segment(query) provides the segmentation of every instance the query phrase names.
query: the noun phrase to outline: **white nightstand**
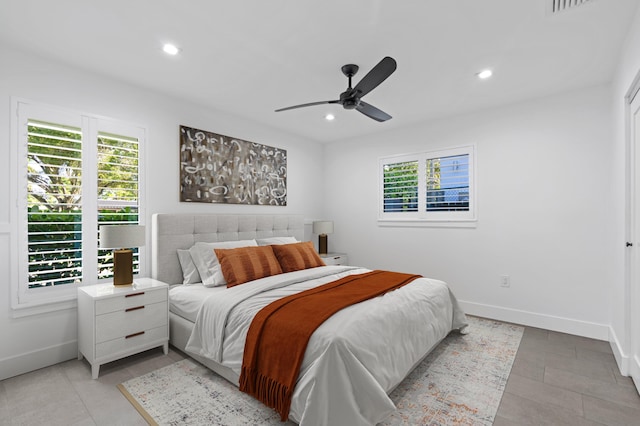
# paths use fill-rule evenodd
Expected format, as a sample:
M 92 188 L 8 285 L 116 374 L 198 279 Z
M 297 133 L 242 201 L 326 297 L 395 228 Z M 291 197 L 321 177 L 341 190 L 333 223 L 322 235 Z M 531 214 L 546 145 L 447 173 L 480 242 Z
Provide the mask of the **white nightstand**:
M 346 254 L 340 253 L 328 253 L 326 254 L 320 254 L 320 256 L 326 265 L 348 265 L 348 258 Z
M 78 360 L 85 356 L 92 367 L 92 379 L 98 379 L 100 365 L 159 346 L 163 347 L 164 353 L 168 355 L 169 326 L 168 284 L 149 278 L 135 279 L 133 286 L 115 286 L 111 284 L 100 284 L 78 288 Z

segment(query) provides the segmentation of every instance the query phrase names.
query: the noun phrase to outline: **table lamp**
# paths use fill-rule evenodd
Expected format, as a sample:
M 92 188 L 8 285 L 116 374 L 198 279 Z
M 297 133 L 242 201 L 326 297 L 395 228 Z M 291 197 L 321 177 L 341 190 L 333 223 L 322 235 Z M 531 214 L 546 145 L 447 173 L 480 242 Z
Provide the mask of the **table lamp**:
M 313 232 L 319 235 L 319 254 L 327 254 L 328 242 L 327 234 L 333 233 L 334 229 L 333 221 L 313 221 Z
M 130 248 L 144 246 L 145 242 L 145 227 L 141 225 L 102 225 L 100 228 L 100 248 L 105 249 L 114 249 L 113 264 L 113 276 L 114 280 L 113 284 L 117 286 L 133 284 L 133 252 Z

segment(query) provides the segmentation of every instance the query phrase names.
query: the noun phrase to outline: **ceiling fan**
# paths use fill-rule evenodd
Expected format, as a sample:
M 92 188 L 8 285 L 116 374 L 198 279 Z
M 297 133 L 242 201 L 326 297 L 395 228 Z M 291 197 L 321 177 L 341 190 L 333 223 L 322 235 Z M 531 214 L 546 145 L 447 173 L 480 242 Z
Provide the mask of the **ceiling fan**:
M 396 69 L 397 65 L 395 60 L 390 57 L 385 57 L 373 68 L 364 76 L 356 86 L 352 88 L 352 78 L 360 68 L 356 65 L 352 64 L 343 65 L 341 69 L 344 75 L 348 77 L 348 87 L 345 91 L 341 93 L 338 100 L 322 101 L 309 103 L 278 109 L 274 112 L 284 111 L 304 107 L 326 104 L 340 104 L 346 109 L 355 109 L 365 115 L 377 121 L 382 122 L 392 118 L 390 115 L 371 105 L 361 100 L 362 98 L 389 77 Z

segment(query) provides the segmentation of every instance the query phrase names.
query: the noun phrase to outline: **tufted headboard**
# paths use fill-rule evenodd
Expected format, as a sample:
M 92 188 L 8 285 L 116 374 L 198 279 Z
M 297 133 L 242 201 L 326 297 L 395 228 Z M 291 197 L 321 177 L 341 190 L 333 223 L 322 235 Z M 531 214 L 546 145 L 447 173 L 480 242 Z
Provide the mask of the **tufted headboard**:
M 170 284 L 182 283 L 182 273 L 177 254 L 177 249 L 187 249 L 197 242 L 213 242 L 263 238 L 278 236 L 292 236 L 300 241 L 304 241 L 304 221 L 302 215 L 247 215 L 211 214 L 154 214 L 152 218 L 152 277 Z

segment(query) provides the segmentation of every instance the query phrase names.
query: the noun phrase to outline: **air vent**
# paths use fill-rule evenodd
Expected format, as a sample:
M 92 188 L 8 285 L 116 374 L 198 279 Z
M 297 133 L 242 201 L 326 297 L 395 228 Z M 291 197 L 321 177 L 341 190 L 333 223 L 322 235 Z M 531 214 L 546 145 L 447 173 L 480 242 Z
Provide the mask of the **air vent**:
M 548 0 L 550 3 L 550 13 L 552 14 L 560 12 L 571 9 L 591 1 L 592 0 Z

